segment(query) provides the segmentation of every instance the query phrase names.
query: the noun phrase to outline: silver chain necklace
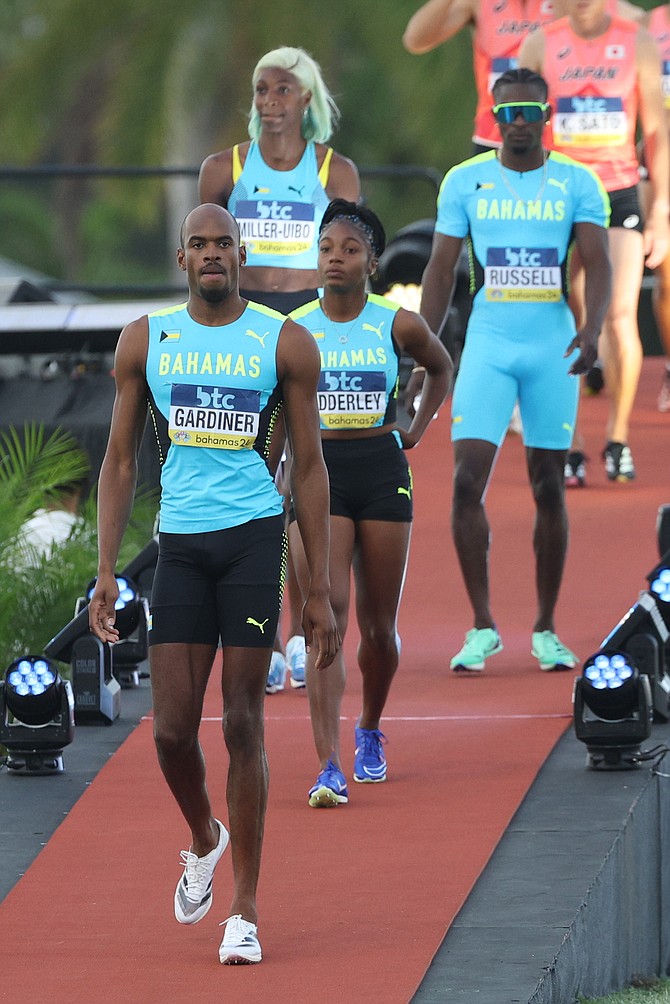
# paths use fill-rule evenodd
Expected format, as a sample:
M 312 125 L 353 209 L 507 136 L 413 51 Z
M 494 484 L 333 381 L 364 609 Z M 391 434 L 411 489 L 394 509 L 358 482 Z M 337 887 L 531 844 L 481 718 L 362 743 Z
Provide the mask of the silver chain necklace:
M 506 187 L 516 200 L 523 202 L 534 202 L 540 199 L 544 191 L 547 180 L 547 169 L 548 155 L 546 151 L 543 152 L 542 179 L 537 193 L 534 198 L 523 197 L 516 191 L 508 179 L 506 172 L 513 169 L 504 168 L 501 161 L 500 153 L 496 150 L 496 158 L 501 177 Z M 531 173 L 529 172 L 515 172 L 518 173 Z

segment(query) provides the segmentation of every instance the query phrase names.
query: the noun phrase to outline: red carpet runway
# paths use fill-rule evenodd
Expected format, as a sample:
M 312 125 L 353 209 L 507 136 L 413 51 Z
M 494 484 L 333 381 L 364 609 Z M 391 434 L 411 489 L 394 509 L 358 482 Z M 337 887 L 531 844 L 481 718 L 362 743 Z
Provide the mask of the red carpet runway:
M 330 811 L 309 810 L 305 795 L 317 771 L 304 692 L 287 691 L 266 700 L 271 789 L 259 900 L 263 964 L 255 967 L 220 967 L 217 950 L 231 892 L 229 853 L 216 871 L 214 908 L 196 928 L 179 927 L 172 916 L 172 896 L 180 873 L 179 852 L 189 838 L 156 765 L 149 720 L 143 722 L 107 764 L 0 907 L 4 944 L 0 1000 L 142 1004 L 190 1001 L 380 1002 L 398 1004 L 409 1001 L 439 944 L 559 735 L 570 724 L 572 674 L 541 674 L 529 651 L 534 609 L 531 503 L 520 440 L 508 436 L 487 501 L 494 535 L 491 558 L 493 607 L 506 648 L 475 678 L 450 674 L 448 662 L 471 622 L 449 535 L 451 462 L 447 408 L 411 459 L 415 476 L 416 522 L 400 624 L 404 653 L 382 726 L 388 738 L 389 781 L 383 785 L 350 785 L 350 804 Z M 655 524 L 658 506 L 670 502 L 670 417 L 654 411 L 662 360 L 647 360 L 631 439 L 639 480 L 629 487 L 607 484 L 600 460 L 606 403 L 602 397 L 584 399 L 582 413 L 590 461 L 588 489 L 570 492 L 571 547 L 557 625 L 563 641 L 586 658 L 635 600 L 657 558 Z M 209 766 L 209 785 L 215 809 L 225 821 L 225 759 L 220 733 L 218 699 L 212 687 L 201 732 Z M 345 647 L 350 668 L 342 734 L 352 736 L 345 765 L 350 774 L 360 689 L 354 658 L 356 638 L 353 622 Z

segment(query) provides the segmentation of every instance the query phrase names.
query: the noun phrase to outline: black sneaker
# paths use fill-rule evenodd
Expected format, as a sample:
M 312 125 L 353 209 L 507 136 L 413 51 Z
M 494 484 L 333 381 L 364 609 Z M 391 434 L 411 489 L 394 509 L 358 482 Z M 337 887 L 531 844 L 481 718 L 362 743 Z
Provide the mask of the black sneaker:
M 635 479 L 636 474 L 631 451 L 628 445 L 610 441 L 606 446 L 602 454 L 605 464 L 606 475 L 609 480 L 623 483 L 627 483 Z
M 595 364 L 589 369 L 585 376 L 585 386 L 586 392 L 595 395 L 601 392 L 604 387 L 604 376 L 601 362 L 598 359 Z
M 570 451 L 567 456 L 564 471 L 565 486 L 568 488 L 580 487 L 584 487 L 585 483 L 585 466 L 586 458 L 583 452 L 579 451 Z

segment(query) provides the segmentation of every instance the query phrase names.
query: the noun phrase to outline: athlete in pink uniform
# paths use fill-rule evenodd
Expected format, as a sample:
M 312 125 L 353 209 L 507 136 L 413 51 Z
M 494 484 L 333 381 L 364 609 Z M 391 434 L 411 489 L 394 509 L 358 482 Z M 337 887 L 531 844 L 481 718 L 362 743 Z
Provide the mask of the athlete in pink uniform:
M 653 293 L 653 306 L 658 331 L 666 356 L 666 369 L 658 400 L 658 409 L 662 412 L 670 412 L 670 253 L 655 270 L 656 280 Z M 664 4 L 653 9 L 646 15 L 644 23 L 656 43 L 661 63 L 662 87 L 665 109 L 670 121 L 670 5 Z M 644 196 L 648 195 L 646 183 L 643 187 Z

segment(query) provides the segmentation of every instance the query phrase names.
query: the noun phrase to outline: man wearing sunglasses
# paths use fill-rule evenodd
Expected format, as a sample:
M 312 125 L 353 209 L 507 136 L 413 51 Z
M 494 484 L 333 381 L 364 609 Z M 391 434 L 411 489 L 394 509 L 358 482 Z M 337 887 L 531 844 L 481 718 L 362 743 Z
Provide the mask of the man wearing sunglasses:
M 477 98 L 473 136 L 474 154 L 500 146 L 500 138 L 495 120 L 491 112 L 493 83 L 502 73 L 519 65 L 518 59 L 519 49 L 526 36 L 565 14 L 565 0 L 461 0 L 427 0 L 411 17 L 403 35 L 403 46 L 411 53 L 420 55 L 431 51 L 457 34 L 468 24 L 472 27 L 473 65 Z M 644 10 L 628 0 L 610 0 L 610 4 L 620 17 L 638 21 L 644 16 Z
M 629 443 L 629 424 L 640 375 L 643 355 L 638 330 L 637 309 L 644 264 L 653 269 L 662 263 L 669 247 L 668 214 L 669 160 L 668 141 L 657 52 L 651 35 L 643 28 L 611 14 L 607 0 L 564 0 L 568 15 L 527 38 L 519 53 L 520 64 L 546 76 L 554 110 L 550 140 L 552 147 L 591 167 L 599 176 L 611 199 L 609 249 L 614 275 L 612 301 L 603 326 L 601 352 L 610 407 L 603 455 L 608 480 L 625 483 L 634 479 L 636 473 Z M 643 222 L 638 196 L 639 168 L 635 132 L 640 124 L 652 197 L 647 217 Z
M 502 141 L 502 149 L 477 156 L 450 170 L 441 185 L 431 257 L 424 274 L 421 311 L 432 330 L 439 332 L 447 313 L 455 281 L 455 269 L 464 239 L 468 241 L 474 299 L 452 403 L 452 437 L 455 460 L 452 507 L 452 532 L 464 581 L 474 614 L 474 624 L 450 666 L 455 671 L 482 671 L 487 657 L 502 650 L 502 641 L 490 608 L 488 568 L 489 527 L 484 506 L 485 492 L 517 398 L 520 406 L 528 473 L 536 511 L 533 541 L 536 559 L 537 614 L 532 627 L 531 650 L 542 670 L 571 669 L 578 659 L 555 635 L 554 615 L 567 551 L 567 514 L 565 505 L 564 466 L 576 419 L 580 374 L 585 373 L 596 359 L 598 334 L 609 302 L 610 268 L 607 250 L 608 198 L 595 173 L 574 161 L 543 149 L 543 132 L 550 115 L 544 78 L 528 70 L 510 70 L 494 84 L 494 113 Z M 566 298 L 566 266 L 573 238 L 586 266 L 586 320 L 578 331 Z

